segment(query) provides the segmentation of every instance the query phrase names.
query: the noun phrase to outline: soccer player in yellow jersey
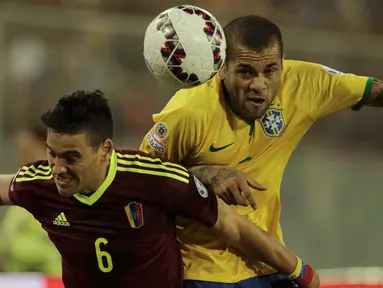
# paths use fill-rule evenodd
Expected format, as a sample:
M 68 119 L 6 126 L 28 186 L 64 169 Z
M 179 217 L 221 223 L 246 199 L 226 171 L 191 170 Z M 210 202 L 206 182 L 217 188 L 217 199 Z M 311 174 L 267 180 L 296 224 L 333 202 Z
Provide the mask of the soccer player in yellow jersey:
M 234 19 L 224 29 L 228 44 L 226 64 L 217 76 L 206 83 L 197 87 L 178 91 L 161 112 L 153 116 L 155 124 L 145 137 L 140 150 L 159 154 L 190 167 L 197 177 L 212 188 L 225 201 L 244 205 L 234 207 L 237 211 L 282 241 L 282 232 L 280 224 L 280 186 L 285 168 L 292 152 L 303 136 L 315 121 L 328 114 L 352 107 L 358 110 L 362 105 L 383 106 L 383 82 L 372 78 L 342 73 L 322 65 L 302 61 L 284 60 L 282 36 L 279 28 L 273 23 L 262 17 L 251 15 Z M 276 285 L 290 286 L 285 278 L 266 265 L 246 257 L 199 224 L 181 220 L 178 235 L 181 245 L 185 270 L 185 287 L 217 288 L 222 287 L 269 287 Z M 244 193 L 249 187 L 245 184 L 251 184 L 251 196 L 257 200 L 257 210 L 247 204 L 247 200 L 239 199 L 238 192 Z M 267 191 L 259 192 L 245 174 L 267 186 Z M 226 165 L 230 168 L 220 168 L 216 165 Z

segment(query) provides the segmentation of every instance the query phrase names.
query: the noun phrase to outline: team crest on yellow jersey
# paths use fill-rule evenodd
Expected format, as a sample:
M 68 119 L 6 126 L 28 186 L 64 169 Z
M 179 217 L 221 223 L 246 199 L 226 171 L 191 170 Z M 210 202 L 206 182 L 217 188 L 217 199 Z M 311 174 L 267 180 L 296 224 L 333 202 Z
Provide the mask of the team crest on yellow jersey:
M 158 136 L 159 139 L 165 139 L 168 135 L 168 128 L 165 123 L 160 122 L 155 125 L 155 135 Z
M 262 117 L 260 120 L 260 122 L 264 131 L 267 136 L 274 137 L 279 136 L 284 129 L 285 125 L 282 109 L 269 108 L 266 112 Z

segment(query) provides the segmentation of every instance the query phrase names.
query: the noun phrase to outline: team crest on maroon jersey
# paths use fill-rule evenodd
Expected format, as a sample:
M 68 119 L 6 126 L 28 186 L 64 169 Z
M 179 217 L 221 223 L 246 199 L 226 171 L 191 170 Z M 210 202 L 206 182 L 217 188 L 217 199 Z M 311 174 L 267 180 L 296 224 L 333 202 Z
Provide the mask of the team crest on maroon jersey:
M 137 202 L 130 202 L 124 209 L 127 215 L 130 226 L 135 229 L 142 227 L 144 225 L 143 210 L 142 204 Z

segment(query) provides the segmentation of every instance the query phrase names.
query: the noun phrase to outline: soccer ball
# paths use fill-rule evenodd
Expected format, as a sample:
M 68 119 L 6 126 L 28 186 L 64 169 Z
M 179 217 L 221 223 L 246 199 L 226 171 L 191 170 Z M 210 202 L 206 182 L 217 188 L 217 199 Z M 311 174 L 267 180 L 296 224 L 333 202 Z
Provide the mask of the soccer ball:
M 181 5 L 169 9 L 159 14 L 148 26 L 145 34 L 144 45 L 144 56 L 147 67 L 155 77 L 167 83 L 177 87 L 184 88 L 196 86 L 205 82 L 212 78 L 222 67 L 226 57 L 226 41 L 223 30 L 221 26 L 214 16 L 207 11 L 197 7 L 188 5 Z

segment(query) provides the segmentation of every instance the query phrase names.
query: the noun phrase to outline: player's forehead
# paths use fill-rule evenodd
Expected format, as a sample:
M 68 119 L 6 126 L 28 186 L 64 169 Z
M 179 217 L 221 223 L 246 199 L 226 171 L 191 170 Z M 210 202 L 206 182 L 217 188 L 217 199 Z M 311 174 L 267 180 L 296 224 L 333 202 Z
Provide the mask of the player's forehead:
M 70 151 L 76 151 L 81 152 L 91 148 L 90 144 L 89 137 L 86 133 L 74 134 L 70 134 L 58 133 L 48 129 L 46 144 L 47 147 L 56 153 L 64 153 Z
M 235 49 L 233 57 L 236 67 L 245 67 L 252 68 L 258 70 L 262 70 L 267 67 L 273 65 L 279 65 L 281 62 L 281 56 L 279 47 L 276 43 L 271 45 L 259 51 L 255 51 L 251 49 L 244 47 L 238 47 Z

